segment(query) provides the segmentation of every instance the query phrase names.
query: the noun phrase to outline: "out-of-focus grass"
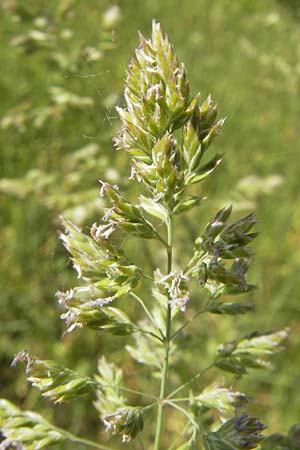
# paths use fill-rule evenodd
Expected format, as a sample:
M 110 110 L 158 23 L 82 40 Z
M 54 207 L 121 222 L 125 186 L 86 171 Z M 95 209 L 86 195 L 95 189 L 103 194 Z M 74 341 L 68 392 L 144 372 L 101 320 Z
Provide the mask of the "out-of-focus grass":
M 3 1 L 1 5 L 1 26 L 4 38 L 1 42 L 0 55 L 3 62 L 0 86 L 1 98 L 1 178 L 19 180 L 14 185 L 16 195 L 4 196 L 13 187 L 1 179 L 1 227 L 2 231 L 1 262 L 1 339 L 0 343 L 1 373 L 1 396 L 15 398 L 27 408 L 38 408 L 37 402 L 38 396 L 32 390 L 29 396 L 22 372 L 15 372 L 9 366 L 13 353 L 26 346 L 41 356 L 59 359 L 67 365 L 86 371 L 94 370 L 99 349 L 99 337 L 87 336 L 61 339 L 63 331 L 59 318 L 61 312 L 54 297 L 56 290 L 70 286 L 74 277 L 58 240 L 56 230 L 58 226 L 57 216 L 66 208 L 64 200 L 71 196 L 81 196 L 87 202 L 85 192 L 94 191 L 95 201 L 98 196 L 98 179 L 104 175 L 107 159 L 114 165 L 111 146 L 112 126 L 110 109 L 118 97 L 118 90 L 115 86 L 115 74 L 110 71 L 111 62 L 115 56 L 114 32 L 117 28 L 119 10 L 111 10 L 111 4 L 107 1 L 97 5 L 70 1 L 50 2 L 37 2 Z M 87 409 L 81 406 L 68 415 L 63 408 L 58 408 L 58 421 L 79 431 L 86 428 L 88 422 L 99 422 L 94 413 L 84 422 Z M 97 155 L 90 158 L 79 181 L 73 178 L 80 176 L 74 165 L 74 150 L 91 145 L 98 146 Z M 54 182 L 49 189 L 36 188 L 38 183 L 43 184 L 47 175 L 54 176 Z M 108 11 L 115 14 L 115 24 L 107 24 L 109 17 L 102 15 Z M 50 416 L 54 414 L 49 403 L 43 402 L 41 406 Z M 89 218 L 97 220 L 98 210 L 95 206 Z M 32 169 L 43 171 L 43 175 L 32 177 Z M 32 190 L 35 194 L 27 195 L 27 186 Z M 83 206 L 79 198 L 74 206 Z M 90 363 L 94 354 L 94 366 Z
M 251 296 L 257 307 L 254 314 L 235 320 L 211 316 L 192 325 L 193 341 L 187 339 L 185 344 L 183 377 L 209 359 L 217 344 L 253 330 L 275 329 L 289 324 L 291 333 L 286 352 L 277 358 L 274 373 L 256 373 L 239 383 L 259 401 L 253 408 L 270 426 L 273 431 L 284 430 L 299 418 L 298 414 L 299 321 L 300 217 L 299 194 L 300 155 L 299 132 L 300 102 L 300 21 L 296 2 L 278 1 L 180 0 L 126 0 L 118 2 L 123 18 L 112 35 L 115 48 L 104 52 L 104 56 L 94 61 L 85 54 L 87 45 L 99 50 L 102 41 L 101 16 L 110 3 L 102 0 L 101 5 L 86 1 L 53 2 L 53 6 L 40 2 L 28 2 L 28 7 L 16 11 L 7 8 L 1 16 L 1 26 L 4 38 L 0 44 L 0 53 L 3 64 L 0 84 L 2 117 L 6 117 L 13 110 L 31 112 L 51 103 L 51 88 L 57 85 L 79 96 L 91 99 L 91 104 L 67 108 L 60 115 L 48 118 L 40 128 L 34 125 L 32 117 L 23 127 L 19 123 L 1 130 L 1 175 L 10 178 L 20 177 L 34 167 L 50 173 L 58 169 L 64 156 L 90 143 L 97 143 L 112 167 L 122 171 L 122 182 L 126 183 L 125 155 L 113 153 L 110 140 L 118 126 L 113 107 L 121 91 L 125 68 L 137 42 L 136 30 L 148 35 L 152 18 L 158 19 L 174 44 L 180 59 L 185 62 L 193 91 L 201 90 L 203 98 L 210 92 L 219 105 L 221 115 L 228 117 L 223 134 L 215 144 L 215 150 L 225 153 L 225 160 L 209 183 L 202 187 L 209 197 L 197 217 L 189 216 L 190 228 L 178 223 L 176 234 L 179 240 L 199 231 L 195 224 L 206 221 L 220 205 L 233 201 L 237 209 L 255 207 L 258 211 L 261 235 L 256 244 L 257 255 L 250 277 L 260 287 Z M 21 200 L 3 195 L 1 199 L 2 242 L 1 259 L 1 316 L 3 320 L 0 349 L 3 367 L 7 367 L 10 357 L 23 345 L 43 356 L 58 357 L 67 364 L 77 366 L 80 359 L 83 370 L 91 370 L 90 358 L 101 354 L 104 345 L 121 359 L 117 341 L 111 344 L 91 335 L 60 341 L 62 329 L 58 321 L 59 311 L 53 295 L 58 288 L 68 288 L 72 283 L 65 257 L 55 235 L 57 210 L 50 210 L 34 195 Z M 16 36 L 21 35 L 38 26 L 36 19 L 41 16 L 46 18 L 58 39 L 52 50 L 12 45 Z M 14 389 L 21 400 L 27 392 L 22 382 L 13 381 L 17 374 L 5 368 L 1 375 L 5 391 L 12 395 Z M 262 184 L 254 194 L 254 178 L 246 191 L 238 195 L 238 181 L 253 174 Z M 282 184 L 267 194 L 265 177 L 275 174 Z M 102 172 L 82 181 L 83 188 L 96 186 Z M 77 416 L 75 428 L 91 430 L 97 420 L 90 425 Z M 67 61 L 56 62 L 48 58 L 51 53 L 63 53 Z M 36 394 L 32 394 L 25 407 L 35 406 Z M 91 350 L 87 356 L 84 338 L 88 340 Z M 5 1 L 4 5 L 21 5 L 22 2 Z M 97 218 L 96 210 L 88 223 Z M 74 34 L 68 39 L 68 29 Z M 192 304 L 196 309 L 196 295 Z

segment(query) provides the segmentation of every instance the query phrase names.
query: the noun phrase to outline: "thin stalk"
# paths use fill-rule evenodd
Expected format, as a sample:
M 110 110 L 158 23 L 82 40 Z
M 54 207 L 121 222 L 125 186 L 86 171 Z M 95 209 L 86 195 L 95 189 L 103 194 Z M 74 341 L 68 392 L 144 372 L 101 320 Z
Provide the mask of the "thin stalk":
M 146 450 L 142 439 L 141 436 L 138 436 L 138 440 L 140 445 L 141 450 Z
M 158 404 L 158 401 L 157 401 L 155 402 L 154 402 L 146 406 L 143 406 L 143 410 L 147 410 L 152 408 Z
M 83 445 L 95 448 L 102 450 L 113 450 L 113 448 L 98 443 L 84 438 L 79 437 L 58 427 L 52 427 L 57 431 L 62 434 L 69 440 L 76 443 L 83 444 Z
M 176 331 L 172 334 L 171 339 L 172 340 L 176 338 L 183 330 L 185 328 L 194 320 L 200 315 L 206 312 L 206 309 L 201 309 L 203 310 L 199 310 L 192 318 L 187 321 Z
M 143 278 L 148 279 L 153 282 L 153 277 L 149 275 L 145 274 L 143 274 Z
M 113 384 L 105 384 L 99 383 L 96 381 L 95 380 L 95 385 L 99 386 L 100 388 L 113 387 L 118 389 L 119 390 L 137 395 L 141 396 L 142 397 L 146 397 L 153 400 L 156 400 L 156 403 L 159 399 L 156 396 L 143 392 L 133 389 L 128 388 L 121 386 Z
M 145 330 L 139 327 L 135 326 L 135 330 L 136 330 L 143 334 L 147 334 L 150 335 L 161 342 L 165 342 L 164 341 L 161 337 L 150 331 Z
M 133 292 L 130 293 L 130 294 L 134 299 L 138 301 L 138 302 L 144 310 L 147 316 L 151 322 L 156 328 L 159 332 L 161 335 L 163 339 L 164 337 L 163 333 L 161 330 L 157 325 L 154 319 L 149 310 L 142 299 L 136 294 Z M 155 337 L 157 337 L 156 334 Z
M 161 242 L 166 248 L 168 247 L 168 243 L 158 232 L 157 233 L 155 229 L 153 229 L 154 232 L 157 240 Z M 150 223 L 149 221 L 148 223 Z
M 198 431 L 199 429 L 199 425 L 191 415 L 183 408 L 176 404 L 175 404 L 171 401 L 166 401 L 167 404 L 171 406 L 175 409 L 179 411 L 186 416 L 189 420 L 194 426 Z
M 174 440 L 172 444 L 168 447 L 168 450 L 173 450 L 178 447 L 179 442 L 183 439 L 182 438 L 185 434 L 189 428 L 190 424 L 190 420 L 188 420 L 185 426 L 180 434 L 180 436 L 177 436 Z
M 153 256 L 151 248 L 149 248 L 149 243 L 147 242 L 145 242 L 144 247 L 144 258 L 146 259 L 152 274 L 157 267 L 156 260 Z M 153 281 L 153 277 L 149 275 L 149 280 L 150 278 L 152 282 Z
M 165 346 L 165 350 L 163 366 L 160 393 L 160 402 L 158 406 L 157 424 L 156 431 L 155 439 L 154 450 L 160 450 L 160 442 L 163 424 L 164 414 L 164 405 L 163 401 L 165 397 L 167 388 L 168 371 L 169 361 L 170 337 L 171 315 L 171 308 L 168 304 L 167 319 L 166 335 Z
M 167 399 L 171 399 L 171 398 L 190 384 L 197 380 L 199 378 L 205 373 L 209 370 L 214 366 L 214 361 L 211 365 L 199 372 L 189 380 L 180 386 L 171 393 L 167 398 Z
M 194 262 L 197 261 L 198 257 L 197 255 L 194 255 L 189 262 L 183 271 L 184 274 L 187 274 L 188 271 Z
M 157 422 L 156 429 L 154 446 L 154 450 L 159 450 L 163 425 L 164 415 L 164 400 L 166 395 L 168 378 L 169 362 L 170 345 L 171 337 L 171 306 L 168 301 L 167 309 L 166 330 L 164 342 L 165 344 L 164 360 L 163 365 L 161 382 L 160 393 L 160 402 L 158 406 Z M 166 250 L 167 248 L 167 274 L 171 273 L 172 267 L 172 247 L 173 243 L 172 230 L 172 220 L 170 216 L 167 225 L 168 240 Z
M 208 253 L 206 252 L 204 252 L 199 255 L 200 254 L 195 254 L 189 262 L 185 269 L 184 269 L 183 273 L 187 276 L 189 275 L 189 273 L 193 268 L 193 263 L 196 262 L 199 264 L 202 260 L 204 260 Z
M 68 440 L 73 442 L 76 443 L 95 448 L 102 450 L 113 450 L 113 448 L 98 443 L 84 438 L 79 437 L 58 427 L 54 426 L 51 427 L 59 432 L 59 433 L 64 435 Z M 145 409 L 149 409 L 156 405 L 157 403 L 158 402 L 154 402 L 154 403 L 143 408 Z

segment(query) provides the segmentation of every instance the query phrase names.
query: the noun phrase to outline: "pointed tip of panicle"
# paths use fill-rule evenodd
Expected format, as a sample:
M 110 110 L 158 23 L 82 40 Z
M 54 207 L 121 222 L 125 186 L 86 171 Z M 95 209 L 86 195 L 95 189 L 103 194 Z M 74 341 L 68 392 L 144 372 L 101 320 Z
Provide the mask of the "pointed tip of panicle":
M 161 26 L 159 21 L 155 19 L 153 19 L 152 22 L 152 28 L 153 32 L 157 31 L 161 31 Z

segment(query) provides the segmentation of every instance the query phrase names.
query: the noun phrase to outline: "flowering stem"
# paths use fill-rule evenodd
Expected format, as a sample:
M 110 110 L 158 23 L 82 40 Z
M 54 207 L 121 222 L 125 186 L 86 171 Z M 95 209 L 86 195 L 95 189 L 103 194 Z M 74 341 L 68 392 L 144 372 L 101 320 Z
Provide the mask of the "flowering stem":
M 110 387 L 116 388 L 116 386 L 119 390 L 137 395 L 143 397 L 150 398 L 148 399 L 156 400 L 156 402 L 157 404 L 158 399 L 156 396 L 143 392 L 137 390 L 124 387 L 120 385 L 112 384 L 104 384 L 95 382 L 96 385 L 99 385 L 99 388 L 103 388 Z M 154 403 L 150 405 L 154 405 L 155 403 Z
M 139 435 L 138 440 L 139 441 L 141 450 L 145 450 L 145 447 L 142 439 Z
M 183 414 L 189 419 L 190 423 L 192 423 L 197 430 L 199 429 L 199 426 L 192 416 L 183 408 L 176 404 L 171 401 L 167 401 L 169 402 L 165 402 L 168 404 L 179 411 Z
M 167 387 L 168 376 L 169 362 L 169 358 L 171 335 L 171 306 L 168 301 L 167 308 L 166 330 L 164 339 L 165 347 L 164 359 L 162 373 L 160 392 L 160 402 L 158 406 L 158 410 L 156 432 L 155 437 L 154 450 L 159 450 L 162 430 L 163 427 L 164 405 L 163 401 L 166 395 Z M 171 273 L 172 267 L 172 246 L 173 242 L 172 233 L 172 219 L 170 215 L 167 224 L 168 240 L 167 242 L 168 244 L 166 248 L 167 250 L 167 274 Z
M 81 438 L 71 433 L 57 427 L 52 427 L 60 433 L 64 435 L 69 441 L 95 448 L 102 450 L 113 450 L 113 448 L 98 443 L 87 439 Z
M 200 315 L 206 312 L 206 308 L 205 308 L 201 310 L 200 310 L 196 313 L 195 314 L 192 318 L 187 321 L 176 331 L 172 334 L 171 339 L 172 340 L 176 338 L 183 330 L 185 328 L 194 320 Z
M 161 330 L 157 325 L 153 317 L 147 307 L 143 301 L 138 295 L 133 292 L 130 293 L 130 294 L 134 299 L 138 301 L 138 302 L 144 310 L 147 316 L 153 325 L 154 325 L 161 335 L 162 338 L 164 338 L 164 336 Z M 154 336 L 160 340 L 161 340 L 158 336 Z
M 214 366 L 214 362 L 200 372 L 199 372 L 189 380 L 180 386 L 170 394 L 169 395 L 166 399 L 170 399 L 179 392 L 181 391 L 187 386 L 195 381 Z
M 165 342 L 164 341 L 161 337 L 150 331 L 148 331 L 136 326 L 135 329 L 141 333 L 143 334 L 147 334 L 153 337 L 161 342 Z
M 183 436 L 185 436 L 186 433 L 190 426 L 190 420 L 188 419 L 186 424 L 184 428 L 182 430 L 179 436 L 176 437 L 173 442 L 168 448 L 168 450 L 173 450 L 178 447 L 179 442 L 181 441 Z

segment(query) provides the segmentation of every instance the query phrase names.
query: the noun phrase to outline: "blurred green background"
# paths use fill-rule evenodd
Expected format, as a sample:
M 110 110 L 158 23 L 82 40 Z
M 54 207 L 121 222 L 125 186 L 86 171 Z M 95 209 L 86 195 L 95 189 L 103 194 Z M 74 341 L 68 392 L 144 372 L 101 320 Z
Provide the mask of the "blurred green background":
M 299 293 L 300 289 L 300 136 L 300 0 L 146 0 L 100 1 L 82 0 L 27 0 L 2 0 L 0 7 L 0 26 L 2 38 L 0 42 L 0 134 L 1 173 L 0 188 L 1 225 L 0 274 L 1 291 L 0 394 L 25 408 L 41 412 L 58 424 L 75 432 L 92 436 L 101 431 L 97 415 L 89 399 L 54 408 L 26 384 L 22 368 L 12 370 L 9 366 L 14 354 L 23 348 L 42 358 L 54 359 L 84 373 L 94 373 L 98 357 L 104 354 L 125 365 L 132 383 L 135 373 L 131 362 L 123 356 L 124 339 L 103 337 L 84 330 L 62 338 L 64 327 L 59 318 L 61 311 L 55 299 L 55 291 L 68 289 L 74 285 L 75 276 L 57 236 L 58 216 L 64 214 L 86 229 L 102 215 L 98 179 L 120 183 L 124 190 L 130 190 L 128 157 L 113 150 L 112 138 L 120 126 L 114 106 L 122 103 L 122 92 L 125 69 L 138 42 L 137 31 L 149 36 L 152 18 L 159 20 L 174 46 L 180 60 L 184 61 L 193 93 L 200 91 L 203 99 L 210 93 L 219 106 L 220 115 L 228 117 L 223 132 L 214 145 L 214 150 L 225 154 L 225 160 L 211 179 L 200 187 L 209 198 L 201 209 L 177 225 L 178 253 L 200 233 L 199 227 L 224 204 L 233 203 L 237 216 L 257 209 L 261 234 L 255 245 L 257 255 L 250 274 L 251 281 L 260 287 L 250 295 L 257 311 L 238 320 L 210 315 L 190 326 L 191 336 L 185 336 L 177 377 L 185 379 L 197 369 L 196 361 L 207 361 L 214 353 L 216 345 L 255 330 L 260 331 L 291 327 L 286 351 L 277 357 L 272 372 L 256 373 L 237 383 L 239 387 L 258 400 L 252 408 L 269 426 L 270 432 L 285 431 L 299 419 L 300 323 Z M 175 419 L 168 424 L 171 432 L 179 427 Z M 149 245 L 144 259 L 154 257 Z M 188 315 L 196 305 L 196 294 Z M 145 375 L 150 385 L 155 382 Z

